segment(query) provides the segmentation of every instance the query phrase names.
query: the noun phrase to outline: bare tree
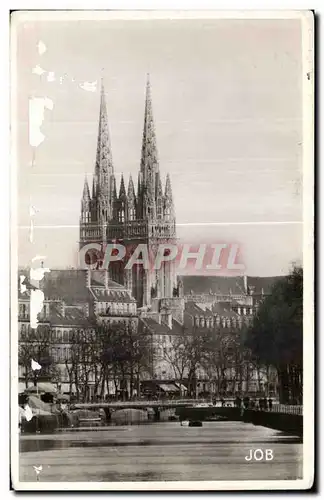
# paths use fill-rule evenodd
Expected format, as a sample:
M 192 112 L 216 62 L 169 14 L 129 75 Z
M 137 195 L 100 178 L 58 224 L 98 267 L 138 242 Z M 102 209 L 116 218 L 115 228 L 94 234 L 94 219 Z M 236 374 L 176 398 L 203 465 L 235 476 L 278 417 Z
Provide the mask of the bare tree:
M 28 325 L 27 329 L 21 332 L 18 349 L 18 364 L 23 367 L 25 384 L 26 388 L 28 387 L 28 382 L 32 380 L 36 386 L 37 378 L 51 378 L 51 373 L 54 369 L 54 361 L 51 355 L 52 335 L 52 331 L 48 325 L 38 325 L 36 329 L 32 328 Z M 41 369 L 36 372 L 31 369 L 31 363 L 32 359 L 41 365 Z
M 135 384 L 137 388 L 139 394 L 139 387 L 142 374 L 150 370 L 150 357 L 151 345 L 150 336 L 146 333 L 139 330 L 137 326 L 125 322 L 109 325 L 98 325 L 96 329 L 96 358 L 100 366 L 100 371 L 102 375 L 102 383 L 101 392 L 104 393 L 105 386 L 109 387 L 109 380 L 112 380 L 115 386 L 115 393 L 120 388 L 124 389 L 123 393 L 125 397 L 126 388 L 128 383 L 130 388 L 130 396 L 132 396 Z
M 171 346 L 165 346 L 162 342 L 157 342 L 155 346 L 155 359 L 157 362 L 162 361 L 166 361 L 171 367 L 174 373 L 174 378 L 183 384 L 188 374 L 189 368 L 189 360 L 187 354 L 188 337 L 184 334 L 180 334 L 178 335 L 172 335 Z
M 232 356 L 231 348 L 232 340 L 227 329 L 221 329 L 211 332 L 209 340 L 207 342 L 203 364 L 203 366 L 210 380 L 214 383 L 218 394 L 225 394 L 227 391 L 229 380 L 229 371 L 232 366 L 231 358 Z
M 165 361 L 172 367 L 175 378 L 179 381 L 181 385 L 187 382 L 188 386 L 188 392 L 191 393 L 196 389 L 196 381 L 197 369 L 202 365 L 205 356 L 206 340 L 206 334 L 205 330 L 200 330 L 194 327 L 192 331 L 184 329 L 182 333 L 171 336 L 171 345 L 167 346 L 160 342 L 156 345 L 157 351 L 156 360 Z

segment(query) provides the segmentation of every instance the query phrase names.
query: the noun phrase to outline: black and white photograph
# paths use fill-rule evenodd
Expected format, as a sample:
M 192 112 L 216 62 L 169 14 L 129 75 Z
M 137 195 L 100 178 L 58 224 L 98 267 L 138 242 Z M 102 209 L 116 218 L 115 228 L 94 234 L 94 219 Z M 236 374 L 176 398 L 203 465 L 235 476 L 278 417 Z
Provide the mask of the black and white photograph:
M 314 474 L 313 157 L 314 18 L 310 11 L 237 12 L 89 11 L 14 11 L 11 16 L 11 178 L 11 480 L 15 491 L 30 490 L 287 490 L 311 488 Z

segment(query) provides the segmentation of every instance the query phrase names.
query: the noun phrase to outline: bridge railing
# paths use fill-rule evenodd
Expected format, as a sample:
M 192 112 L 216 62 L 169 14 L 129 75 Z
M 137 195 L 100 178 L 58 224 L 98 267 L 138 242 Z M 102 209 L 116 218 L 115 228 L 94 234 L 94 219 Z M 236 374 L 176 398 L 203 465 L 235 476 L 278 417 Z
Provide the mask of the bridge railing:
M 210 400 L 204 399 L 180 399 L 176 400 L 174 399 L 170 400 L 164 399 L 159 400 L 151 400 L 123 401 L 116 401 L 96 403 L 75 403 L 73 406 L 80 409 L 85 408 L 101 408 L 105 407 L 118 408 L 137 408 L 160 407 L 165 407 L 190 406 L 206 404 L 210 404 Z M 288 405 L 273 403 L 271 410 L 268 406 L 266 409 L 252 408 L 247 408 L 256 411 L 262 411 L 276 413 L 283 413 L 288 414 L 303 415 L 303 405 Z M 224 407 L 235 407 L 234 401 L 229 404 L 225 404 Z M 222 407 L 220 403 L 216 404 L 216 408 Z
M 184 399 L 174 400 L 176 399 L 169 400 L 164 399 L 160 400 L 144 400 L 126 401 L 118 401 L 95 403 L 77 403 L 73 404 L 74 407 L 79 408 L 84 408 L 88 407 L 94 408 L 98 408 L 106 406 L 113 407 L 127 407 L 131 408 L 134 407 L 141 408 L 139 407 L 146 408 L 152 406 L 175 406 L 192 405 L 204 403 L 209 403 L 209 400 L 195 399 Z
M 299 415 L 303 415 L 303 406 L 301 405 L 290 405 L 278 404 L 274 404 L 271 410 L 270 411 L 274 412 L 292 414 Z

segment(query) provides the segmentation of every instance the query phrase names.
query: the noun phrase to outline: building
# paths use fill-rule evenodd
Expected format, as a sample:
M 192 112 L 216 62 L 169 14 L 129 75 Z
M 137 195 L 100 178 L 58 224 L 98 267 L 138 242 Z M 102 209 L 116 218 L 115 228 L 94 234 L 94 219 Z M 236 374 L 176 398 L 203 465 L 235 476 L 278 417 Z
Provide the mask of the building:
M 242 327 L 250 322 L 267 290 L 269 278 L 177 276 L 174 261 L 162 262 L 160 269 L 145 269 L 139 264 L 127 269 L 126 260 L 111 262 L 108 268 L 100 269 L 104 258 L 101 250 L 86 253 L 91 268 L 74 270 L 50 270 L 39 283 L 32 283 L 27 279 L 19 283 L 19 321 L 20 345 L 27 347 L 30 330 L 30 303 L 34 290 L 40 290 L 44 293 L 43 308 L 38 317 L 39 325 L 51 333 L 46 355 L 54 358 L 56 371 L 46 375 L 57 381 L 63 392 L 78 392 L 75 376 L 87 387 L 86 398 L 98 394 L 99 374 L 95 363 L 91 369 L 85 360 L 81 371 L 73 370 L 73 363 L 82 365 L 80 358 L 75 358 L 79 343 L 86 344 L 85 349 L 88 353 L 99 325 L 111 328 L 115 325 L 137 332 L 137 340 L 145 351 L 143 338 L 149 347 L 145 369 L 136 373 L 138 378 L 154 381 L 164 387 L 176 382 L 181 390 L 189 385 L 199 392 L 219 389 L 220 376 L 216 376 L 218 366 L 214 362 L 213 374 L 205 361 L 185 359 L 186 343 L 195 343 L 201 337 L 232 346 L 226 347 L 228 354 L 237 345 Z M 138 245 L 145 245 L 154 256 L 160 244 L 176 244 L 176 222 L 170 175 L 166 175 L 166 184 L 162 187 L 154 122 L 150 82 L 147 78 L 142 147 L 136 190 L 131 176 L 126 189 L 123 175 L 117 190 L 103 84 L 101 89 L 96 160 L 91 192 L 86 177 L 81 201 L 79 250 L 97 243 L 104 249 L 105 245 L 123 243 L 129 255 Z M 256 373 L 241 375 L 237 381 L 237 371 L 233 372 L 234 361 L 231 366 L 223 367 L 223 376 L 231 385 L 231 392 L 249 390 Z M 104 386 L 103 393 L 121 390 L 120 385 L 129 387 L 132 383 L 119 380 L 121 376 L 119 371 L 112 386 Z M 27 384 L 27 363 L 20 367 L 20 381 Z M 258 383 L 260 388 L 260 377 L 258 373 Z

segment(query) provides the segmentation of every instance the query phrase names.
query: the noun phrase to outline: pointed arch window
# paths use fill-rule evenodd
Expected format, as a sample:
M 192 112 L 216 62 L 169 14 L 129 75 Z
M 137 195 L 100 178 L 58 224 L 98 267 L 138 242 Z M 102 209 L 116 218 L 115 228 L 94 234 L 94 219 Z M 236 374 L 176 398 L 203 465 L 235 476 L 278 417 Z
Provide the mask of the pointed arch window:
M 157 207 L 157 216 L 160 220 L 162 218 L 163 212 L 161 203 L 158 202 Z
M 136 212 L 134 207 L 133 207 L 131 208 L 130 209 L 130 220 L 133 221 L 136 219 Z
M 124 222 L 125 220 L 125 213 L 124 209 L 120 209 L 118 213 L 118 221 L 120 222 Z
M 166 207 L 165 210 L 165 216 L 166 220 L 170 220 L 171 212 L 170 207 Z

